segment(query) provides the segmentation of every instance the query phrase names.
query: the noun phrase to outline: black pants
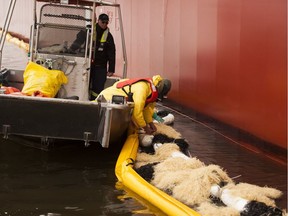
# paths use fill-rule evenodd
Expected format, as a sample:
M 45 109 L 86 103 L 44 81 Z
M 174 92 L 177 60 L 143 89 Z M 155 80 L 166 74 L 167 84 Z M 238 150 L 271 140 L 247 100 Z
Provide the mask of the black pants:
M 91 100 L 94 100 L 97 96 L 104 88 L 107 77 L 107 68 L 102 66 L 94 66 L 91 68 L 90 83 L 91 83 L 90 88 L 92 92 L 91 93 Z

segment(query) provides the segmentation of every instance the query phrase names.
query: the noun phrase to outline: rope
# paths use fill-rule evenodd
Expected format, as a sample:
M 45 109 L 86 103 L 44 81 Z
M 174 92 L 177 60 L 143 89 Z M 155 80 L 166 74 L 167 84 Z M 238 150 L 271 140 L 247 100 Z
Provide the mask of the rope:
M 132 165 L 132 167 L 135 163 L 134 159 L 132 158 L 128 158 L 127 160 L 128 164 L 127 162 L 126 166 Z M 128 162 L 128 160 L 131 160 L 131 162 Z

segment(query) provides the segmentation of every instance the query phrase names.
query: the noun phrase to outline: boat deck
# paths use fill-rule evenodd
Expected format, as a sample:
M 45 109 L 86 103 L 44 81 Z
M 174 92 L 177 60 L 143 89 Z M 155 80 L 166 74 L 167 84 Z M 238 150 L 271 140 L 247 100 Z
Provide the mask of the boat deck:
M 189 144 L 189 151 L 191 155 L 196 157 L 206 164 L 215 164 L 219 165 L 225 169 L 230 177 L 235 177 L 235 182 L 244 182 L 254 184 L 261 186 L 268 186 L 276 188 L 282 191 L 283 195 L 277 202 L 277 206 L 283 208 L 287 209 L 287 153 L 285 149 L 280 149 L 243 132 L 200 114 L 174 104 L 169 101 L 158 106 L 159 109 L 170 110 L 175 117 L 175 121 L 173 127 L 182 134 L 182 137 L 186 139 Z

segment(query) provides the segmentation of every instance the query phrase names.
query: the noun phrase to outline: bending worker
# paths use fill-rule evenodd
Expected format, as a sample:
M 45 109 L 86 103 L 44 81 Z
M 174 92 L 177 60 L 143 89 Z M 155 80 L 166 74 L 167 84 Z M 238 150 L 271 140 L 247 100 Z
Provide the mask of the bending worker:
M 157 130 L 153 122 L 153 118 L 152 118 L 157 100 L 162 100 L 167 95 L 171 88 L 171 82 L 167 79 L 163 79 L 160 75 L 156 75 L 151 78 L 129 79 L 123 79 L 117 82 L 112 86 L 103 90 L 98 97 L 103 96 L 107 100 L 111 100 L 113 95 L 120 95 L 126 97 L 131 97 L 134 102 L 134 107 L 132 115 L 132 120 L 137 128 L 143 128 L 147 134 L 152 134 Z

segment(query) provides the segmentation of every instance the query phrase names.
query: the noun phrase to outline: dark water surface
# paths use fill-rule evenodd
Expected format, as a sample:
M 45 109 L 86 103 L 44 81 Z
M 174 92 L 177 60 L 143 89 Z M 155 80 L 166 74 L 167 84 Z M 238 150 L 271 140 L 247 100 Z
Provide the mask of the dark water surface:
M 80 142 L 73 145 L 68 145 L 64 148 L 56 147 L 49 151 L 45 151 L 25 146 L 19 141 L 17 143 L 1 140 L 0 151 L 0 215 L 80 215 L 131 215 L 131 209 L 127 209 L 124 203 L 116 197 L 124 193 L 115 188 L 115 184 L 117 180 L 114 173 L 114 167 L 120 151 L 103 149 L 97 146 L 84 147 L 84 143 Z
M 102 149 L 97 143 L 86 148 L 83 142 L 70 143 L 64 148 L 56 146 L 49 151 L 45 151 L 25 146 L 23 141 L 19 140 L 15 142 L 0 138 L 0 216 L 8 215 L 15 216 L 41 216 L 89 216 L 139 215 L 136 211 L 146 208 L 133 199 L 123 199 L 124 192 L 115 188 L 117 181 L 114 170 L 122 143 L 116 148 L 110 149 Z M 190 144 L 189 150 L 191 154 L 207 164 L 217 164 L 226 169 L 230 177 L 240 176 L 235 180 L 263 186 L 267 185 L 279 189 L 285 194 L 278 200 L 277 205 L 282 208 L 287 208 L 287 166 L 272 160 L 259 153 L 247 150 L 223 135 L 221 131 L 216 131 L 201 122 L 197 122 L 190 116 L 171 110 L 175 117 L 174 126 Z M 7 67 L 15 66 L 21 70 L 21 65 L 26 64 L 26 53 L 19 54 L 25 59 L 21 60 L 15 53 L 14 46 L 5 52 L 3 64 Z M 150 215 L 147 212 L 141 215 Z

